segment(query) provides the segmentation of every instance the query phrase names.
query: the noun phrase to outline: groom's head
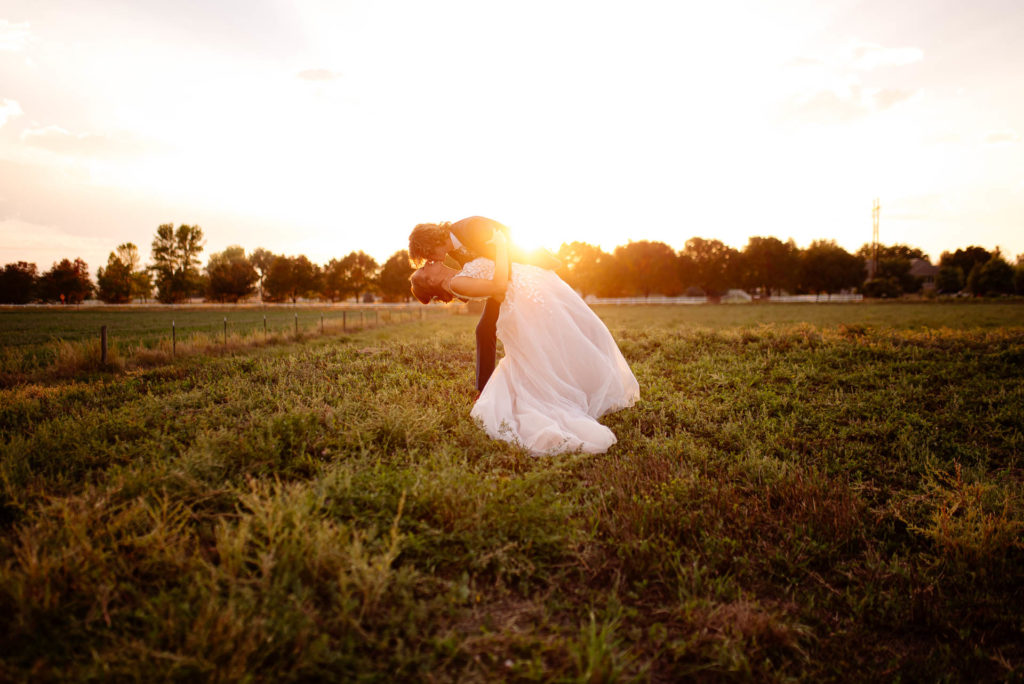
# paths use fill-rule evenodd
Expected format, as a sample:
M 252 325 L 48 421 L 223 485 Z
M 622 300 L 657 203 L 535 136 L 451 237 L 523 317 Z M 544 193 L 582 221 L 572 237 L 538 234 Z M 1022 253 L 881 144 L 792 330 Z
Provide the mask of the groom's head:
M 452 245 L 450 238 L 450 223 L 444 222 L 438 224 L 432 223 L 423 223 L 416 226 L 409 236 L 409 256 L 414 265 L 422 265 L 425 261 L 438 260 L 443 260 L 446 254 Z

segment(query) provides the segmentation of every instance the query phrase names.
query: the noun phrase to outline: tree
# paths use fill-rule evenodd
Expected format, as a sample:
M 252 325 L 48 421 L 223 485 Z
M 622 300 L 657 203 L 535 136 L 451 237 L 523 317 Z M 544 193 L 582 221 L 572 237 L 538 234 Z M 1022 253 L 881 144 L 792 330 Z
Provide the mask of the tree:
M 36 264 L 20 261 L 7 264 L 0 273 L 0 303 L 11 304 L 26 304 L 35 298 L 38 278 Z
M 970 246 L 964 249 L 957 249 L 954 253 L 946 252 L 942 252 L 939 263 L 940 267 L 954 267 L 959 268 L 964 278 L 969 274 L 976 265 L 981 265 L 991 260 L 992 254 L 982 247 L 976 246 Z
M 695 237 L 686 241 L 682 254 L 692 266 L 692 274 L 688 283 L 684 281 L 683 286 L 699 286 L 707 295 L 713 296 L 724 293 L 737 279 L 736 274 L 740 253 L 716 239 L 711 240 Z
M 373 258 L 361 251 L 351 253 L 341 260 L 349 290 L 354 292 L 358 301 L 364 292 L 370 291 L 375 285 L 379 266 Z
M 872 291 L 885 292 L 883 296 L 898 296 L 903 293 L 911 293 L 919 291 L 921 287 L 921 280 L 910 274 L 911 259 L 919 259 L 928 260 L 928 256 L 918 248 L 913 248 L 906 245 L 897 244 L 890 246 L 878 246 L 878 271 L 873 276 L 872 280 L 884 280 L 889 282 L 885 287 L 873 286 Z M 873 258 L 872 248 L 870 244 L 865 244 L 857 251 L 857 256 L 864 260 L 867 265 Z M 893 289 L 899 290 L 896 294 L 892 295 Z M 871 296 L 866 290 L 866 296 Z
M 832 293 L 857 287 L 863 282 L 865 274 L 865 265 L 862 259 L 846 251 L 833 240 L 817 240 L 799 254 L 799 288 L 815 293 L 824 292 Z
M 937 292 L 941 294 L 950 294 L 960 292 L 963 288 L 965 284 L 964 274 L 960 266 L 948 265 L 939 266 L 935 282 Z
M 748 289 L 759 289 L 766 295 L 770 296 L 773 291 L 794 288 L 797 280 L 799 261 L 799 254 L 794 242 L 790 240 L 785 243 L 774 237 L 751 237 L 741 256 L 743 275 L 742 280 Z
M 98 296 L 101 301 L 108 303 L 126 303 L 131 301 L 133 280 L 131 269 L 112 251 L 109 255 L 106 267 L 100 267 L 97 272 Z
M 333 302 L 345 299 L 352 292 L 349 284 L 346 264 L 341 260 L 332 258 L 324 268 L 321 281 L 321 289 L 323 296 Z
M 140 298 L 146 300 L 152 293 L 152 281 L 146 268 L 142 266 L 141 259 L 137 246 L 129 242 L 118 245 L 115 252 L 122 263 L 128 266 L 131 273 L 131 299 Z
M 264 287 L 265 279 L 276 256 L 265 248 L 258 247 L 249 255 L 249 260 L 257 272 L 260 297 L 262 300 L 264 296 Z
M 90 297 L 94 289 L 87 264 L 80 258 L 76 258 L 74 262 L 64 258 L 59 263 L 55 262 L 50 270 L 42 274 L 39 279 L 39 289 L 40 297 L 45 301 L 60 301 L 67 304 L 76 304 Z
M 227 301 L 236 302 L 254 292 L 258 276 L 256 269 L 246 256 L 243 248 L 237 245 L 228 247 L 222 252 L 211 255 L 206 268 L 208 278 L 207 293 L 208 298 L 215 301 Z
M 998 248 L 984 264 L 975 264 L 967 278 L 967 289 L 976 296 L 1006 294 L 1011 294 L 1014 290 L 1014 269 L 1001 255 Z
M 141 260 L 136 246 L 131 242 L 121 244 L 109 255 L 106 267 L 99 267 L 97 274 L 98 296 L 102 301 L 110 303 L 126 303 L 137 297 L 149 297 L 151 286 L 149 277 L 145 270 L 141 268 Z
M 270 267 L 264 284 L 267 301 L 283 301 L 290 300 L 294 303 L 301 297 L 305 297 L 317 291 L 320 273 L 318 268 L 304 255 L 294 257 L 276 256 Z
M 614 255 L 620 264 L 625 277 L 624 287 L 629 292 L 642 294 L 646 299 L 653 291 L 669 296 L 677 296 L 682 290 L 678 269 L 678 258 L 674 250 L 665 243 L 642 240 L 637 242 L 630 241 L 624 246 L 615 247 Z
M 600 288 L 600 264 L 603 259 L 607 259 L 608 255 L 598 247 L 584 242 L 575 241 L 571 243 L 563 243 L 560 247 L 557 254 L 562 264 L 556 272 L 565 282 L 585 296 L 595 294 Z
M 407 250 L 401 250 L 390 256 L 381 269 L 379 277 L 379 287 L 385 301 L 409 301 L 411 296 L 409 279 L 413 271 Z
M 170 303 L 179 302 L 201 292 L 203 282 L 198 267 L 198 256 L 203 250 L 203 232 L 197 224 L 192 226 L 181 224 L 176 231 L 171 224 L 161 224 L 152 243 L 152 258 L 153 262 L 149 268 L 155 275 L 158 293 L 157 297 L 161 302 Z
M 269 301 L 282 302 L 291 297 L 294 290 L 292 272 L 292 262 L 287 256 L 275 256 L 267 272 L 264 284 L 264 298 Z
M 891 277 L 883 277 L 868 280 L 862 286 L 862 292 L 866 297 L 873 298 L 898 298 L 902 293 L 898 279 Z
M 300 255 L 292 259 L 292 265 L 294 285 L 295 289 L 291 300 L 295 302 L 298 297 L 310 297 L 319 294 L 321 273 L 319 267 L 311 262 L 305 255 Z
M 614 253 L 604 253 L 597 265 L 595 279 L 595 294 L 599 297 L 611 298 L 627 296 L 629 292 L 627 288 L 628 275 L 623 261 Z

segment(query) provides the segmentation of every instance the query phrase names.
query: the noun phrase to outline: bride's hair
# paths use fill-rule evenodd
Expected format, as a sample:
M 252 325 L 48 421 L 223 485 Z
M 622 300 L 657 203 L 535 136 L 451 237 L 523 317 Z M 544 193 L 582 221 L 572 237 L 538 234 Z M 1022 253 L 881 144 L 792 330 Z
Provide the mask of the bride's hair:
M 420 266 L 444 244 L 448 237 L 450 230 L 450 222 L 442 222 L 440 223 L 424 223 L 416 225 L 409 237 L 409 257 L 414 266 Z
M 452 296 L 443 286 L 444 279 L 443 274 L 439 275 L 431 271 L 437 270 L 431 266 L 420 267 L 410 275 L 411 291 L 414 297 L 422 304 L 429 304 L 432 299 L 437 298 L 443 301 L 451 301 Z M 439 264 L 437 268 L 444 269 Z
M 433 297 L 433 293 L 427 282 L 427 278 L 422 274 L 422 269 L 418 269 L 410 276 L 411 290 L 414 297 L 422 304 L 429 304 Z

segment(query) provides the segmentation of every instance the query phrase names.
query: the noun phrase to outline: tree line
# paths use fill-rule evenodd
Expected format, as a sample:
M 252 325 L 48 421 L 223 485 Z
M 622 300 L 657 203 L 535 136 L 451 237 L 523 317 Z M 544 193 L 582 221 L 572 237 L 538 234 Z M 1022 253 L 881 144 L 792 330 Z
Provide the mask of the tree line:
M 870 297 L 893 297 L 920 292 L 925 280 L 912 272 L 915 260 L 931 263 L 922 250 L 905 245 L 878 246 L 877 253 L 868 243 L 852 254 L 831 240 L 816 240 L 803 250 L 791 240 L 754 236 L 741 251 L 716 240 L 693 237 L 678 252 L 665 243 L 642 240 L 619 246 L 610 252 L 580 241 L 561 245 L 558 254 L 563 263 L 559 275 L 585 296 L 612 297 L 663 295 L 719 296 L 734 288 L 765 297 L 782 293 L 809 294 L 859 292 Z M 973 295 L 1024 294 L 1024 255 L 1018 256 L 1016 267 L 1010 265 L 997 249 L 994 253 L 977 246 L 942 253 L 934 284 L 938 294 L 953 294 L 963 291 Z
M 237 302 L 256 295 L 267 302 L 295 302 L 301 298 L 336 302 L 379 295 L 386 301 L 410 301 L 409 277 L 413 270 L 405 250 L 397 251 L 382 265 L 360 250 L 318 266 L 305 256 L 277 255 L 261 247 L 248 253 L 238 245 L 210 255 L 205 266 L 200 267 L 205 235 L 199 226 L 165 224 L 158 226 L 151 245 L 150 263 L 143 266 L 137 245 L 128 242 L 117 246 L 92 282 L 87 264 L 80 259 L 63 259 L 41 274 L 35 265 L 22 261 L 7 264 L 0 273 L 0 303 L 59 302 L 74 304 L 94 296 L 107 303 L 125 303 L 153 298 L 162 303 L 178 303 L 198 298 L 219 302 Z M 831 240 L 818 240 L 802 250 L 791 240 L 756 236 L 741 251 L 714 239 L 691 237 L 679 251 L 662 242 L 639 240 L 615 247 L 610 253 L 585 242 L 564 243 L 557 253 L 562 262 L 558 275 L 582 294 L 602 297 L 703 295 L 717 297 L 736 287 L 761 297 L 782 293 L 832 293 L 856 291 L 871 297 L 893 297 L 921 291 L 922 279 L 913 273 L 914 259 L 929 260 L 920 249 L 904 245 L 879 246 L 877 253 L 867 244 L 852 254 Z M 934 285 L 939 294 L 966 292 L 973 295 L 1024 294 L 1024 254 L 1013 267 L 999 252 L 972 246 L 942 253 Z
M 151 263 L 143 266 L 137 245 L 130 243 L 119 244 L 99 269 L 94 284 L 85 261 L 64 259 L 40 275 L 35 264 L 20 261 L 6 265 L 0 275 L 0 303 L 58 302 L 76 304 L 94 296 L 108 304 L 152 299 L 164 303 L 179 303 L 199 298 L 215 302 L 237 302 L 256 295 L 268 302 L 294 302 L 303 297 L 335 302 L 375 294 L 387 301 L 410 301 L 409 278 L 413 270 L 406 250 L 397 251 L 382 266 L 362 251 L 355 251 L 340 259 L 332 259 L 323 266 L 312 263 L 305 255 L 291 256 L 275 254 L 261 247 L 247 254 L 243 247 L 235 245 L 210 255 L 204 268 L 199 258 L 204 248 L 204 231 L 197 225 L 162 224 L 158 227 L 151 245 Z

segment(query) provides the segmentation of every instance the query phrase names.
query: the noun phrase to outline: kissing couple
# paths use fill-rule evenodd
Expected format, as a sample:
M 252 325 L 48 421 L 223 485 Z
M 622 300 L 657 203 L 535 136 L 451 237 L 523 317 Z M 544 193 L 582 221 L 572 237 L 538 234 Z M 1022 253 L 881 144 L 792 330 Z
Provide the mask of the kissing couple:
M 639 385 L 606 326 L 574 290 L 554 273 L 560 262 L 544 250 L 527 254 L 510 242 L 508 228 L 494 220 L 476 216 L 453 222 L 417 224 L 409 238 L 409 257 L 419 268 L 410 276 L 412 294 L 424 305 L 434 300 L 485 300 L 484 310 L 476 330 L 476 373 L 478 396 L 471 412 L 490 437 L 519 445 L 534 455 L 574 452 L 602 453 L 617 441 L 612 431 L 597 421 L 601 416 L 633 405 L 639 399 Z M 496 340 L 501 339 L 505 354 L 496 368 Z

